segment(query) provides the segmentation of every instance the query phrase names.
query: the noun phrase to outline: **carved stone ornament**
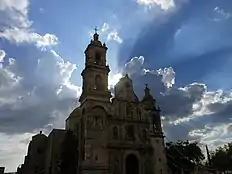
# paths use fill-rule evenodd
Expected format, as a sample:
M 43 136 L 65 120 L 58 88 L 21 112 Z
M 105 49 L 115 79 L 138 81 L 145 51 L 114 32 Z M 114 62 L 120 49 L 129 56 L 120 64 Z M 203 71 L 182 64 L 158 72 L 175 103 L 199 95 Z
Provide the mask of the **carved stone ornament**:
M 104 123 L 104 122 L 103 118 L 99 116 L 95 116 L 94 119 L 94 128 L 97 129 L 103 129 Z

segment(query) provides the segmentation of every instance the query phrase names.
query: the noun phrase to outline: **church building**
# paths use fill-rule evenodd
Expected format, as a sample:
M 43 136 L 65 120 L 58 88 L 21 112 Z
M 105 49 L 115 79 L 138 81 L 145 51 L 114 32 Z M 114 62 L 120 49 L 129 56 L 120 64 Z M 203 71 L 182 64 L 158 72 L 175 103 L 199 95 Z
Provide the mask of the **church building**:
M 27 154 L 24 163 L 18 169 L 18 173 L 25 174 L 33 174 L 37 173 L 46 174 L 121 174 L 168 174 L 167 161 L 160 115 L 161 110 L 156 106 L 156 102 L 151 94 L 147 85 L 145 85 L 143 100 L 139 100 L 134 91 L 132 81 L 127 74 L 121 78 L 114 88 L 113 98 L 108 88 L 108 75 L 111 68 L 107 65 L 106 58 L 107 50 L 106 43 L 102 44 L 96 31 L 91 41 L 85 51 L 85 67 L 81 74 L 83 80 L 82 93 L 79 99 L 80 105 L 72 111 L 66 120 L 66 125 L 65 130 L 55 129 L 47 136 L 41 133 L 33 137 L 29 145 Z

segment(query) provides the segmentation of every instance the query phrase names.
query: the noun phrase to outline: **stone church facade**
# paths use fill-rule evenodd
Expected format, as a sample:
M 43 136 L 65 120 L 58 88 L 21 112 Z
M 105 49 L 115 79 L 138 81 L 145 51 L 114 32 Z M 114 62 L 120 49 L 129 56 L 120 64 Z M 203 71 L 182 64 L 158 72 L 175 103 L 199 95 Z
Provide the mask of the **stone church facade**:
M 65 130 L 55 129 L 50 133 L 48 137 L 41 133 L 33 137 L 29 145 L 27 154 L 23 165 L 18 168 L 18 173 L 25 174 L 37 173 L 52 174 L 62 173 L 60 168 L 62 148 L 62 144 L 67 131 L 71 131 L 77 141 L 74 149 L 77 153 L 76 160 L 74 163 L 75 173 L 79 174 L 167 174 L 168 172 L 166 153 L 164 145 L 164 138 L 161 123 L 160 114 L 160 110 L 156 105 L 154 98 L 153 98 L 147 85 L 145 86 L 143 99 L 139 100 L 133 90 L 132 80 L 126 75 L 115 85 L 113 98 L 108 88 L 108 73 L 111 71 L 106 61 L 107 46 L 99 41 L 99 35 L 95 33 L 92 40 L 85 50 L 85 67 L 81 74 L 83 80 L 82 93 L 79 99 L 80 106 L 73 110 L 73 111 L 66 120 L 66 126 Z

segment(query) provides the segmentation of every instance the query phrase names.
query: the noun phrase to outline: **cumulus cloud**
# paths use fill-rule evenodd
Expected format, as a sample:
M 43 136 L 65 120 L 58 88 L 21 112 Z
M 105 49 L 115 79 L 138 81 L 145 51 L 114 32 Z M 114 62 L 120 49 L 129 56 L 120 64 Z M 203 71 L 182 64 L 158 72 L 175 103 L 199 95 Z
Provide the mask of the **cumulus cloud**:
M 123 42 L 122 38 L 119 37 L 118 32 L 114 29 L 115 30 L 110 31 L 107 37 L 107 41 L 112 40 L 117 41 L 115 42 L 122 43 Z
M 144 61 L 144 57 L 142 56 L 138 57 L 136 57 L 132 58 L 129 62 L 126 63 L 124 69 L 124 73 L 126 73 L 131 76 L 136 74 L 141 75 L 139 74 L 143 73 L 144 67 L 143 68 Z
M 1 145 L 0 154 L 1 152 L 0 158 L 1 166 L 6 166 L 6 172 L 9 171 L 11 170 L 9 169 L 15 169 L 12 171 L 15 171 L 17 166 L 24 160 L 24 156 L 22 156 L 22 154 L 26 154 L 28 144 L 31 138 L 34 134 L 30 133 L 28 133 L 17 135 L 9 135 L 1 133 L 0 132 L 1 141 Z
M 7 167 L 7 171 L 11 171 L 16 169 L 16 165 L 21 163 L 23 160 L 23 154 L 25 154 L 27 144 L 18 142 L 23 138 L 29 138 L 33 134 L 42 130 L 48 133 L 53 128 L 64 128 L 65 120 L 73 108 L 76 107 L 78 98 L 81 92 L 81 88 L 70 81 L 71 75 L 76 70 L 76 65 L 68 61 L 65 61 L 58 53 L 53 50 L 42 50 L 34 46 L 36 48 L 31 50 L 33 54 L 24 55 L 26 59 L 11 58 L 7 57 L 7 53 L 1 51 L 1 55 L 5 57 L 3 66 L 0 69 L 0 113 L 1 111 L 0 120 L 0 131 L 1 135 L 0 141 L 4 142 L 3 147 L 4 152 L 1 151 L 0 163 L 5 165 Z M 26 62 L 28 58 L 35 61 L 30 62 L 30 66 L 33 67 L 28 74 L 28 65 Z M 20 146 L 16 148 L 8 143 L 14 142 Z M 17 153 L 11 153 L 10 148 L 16 149 Z M 26 47 L 20 45 L 16 48 L 21 49 Z M 31 49 L 31 47 L 27 47 L 27 49 Z
M 175 73 L 172 67 L 168 67 L 170 68 L 159 69 L 158 72 L 157 70 L 158 74 L 162 75 L 162 81 L 167 88 L 172 87 L 173 84 L 174 86 L 175 82 Z
M 63 116 L 63 121 L 67 116 L 69 111 L 75 104 L 75 102 L 80 94 L 81 88 L 75 85 L 70 82 L 71 75 L 76 68 L 76 65 L 63 60 L 55 51 L 51 50 L 52 51 L 43 51 L 43 56 L 39 58 L 35 66 L 36 68 L 31 72 L 31 76 L 18 76 L 14 71 L 19 65 L 15 59 L 14 62 L 4 66 L 0 70 L 0 109 L 1 113 L 0 119 L 1 123 L 0 130 L 2 132 L 11 133 L 30 132 L 38 128 L 42 128 L 47 125 L 52 123 L 58 113 Z M 60 128 L 65 123 L 60 121 Z M 30 87 L 25 88 L 28 83 L 30 83 Z M 18 127 L 15 127 L 16 123 Z
M 18 44 L 18 49 L 30 50 L 19 59 L 18 57 L 9 58 L 6 50 L 0 52 L 0 59 L 5 61 L 0 69 L 0 122 L 1 142 L 5 142 L 4 146 L 5 156 L 0 155 L 0 163 L 8 166 L 8 170 L 14 170 L 16 166 L 12 166 L 23 160 L 23 155 L 26 151 L 25 142 L 27 144 L 32 132 L 38 131 L 41 129 L 48 133 L 53 127 L 59 128 L 63 128 L 65 119 L 73 108 L 77 106 L 76 102 L 81 92 L 81 87 L 71 82 L 71 76 L 77 67 L 74 63 L 67 61 L 60 55 L 50 47 L 58 44 L 58 38 L 53 34 L 40 34 L 35 32 L 31 27 L 31 22 L 28 17 L 29 0 L 4 0 L 0 2 L 0 15 L 4 17 L 0 19 L 0 36 L 13 44 Z M 192 8 L 188 8 L 173 16 L 169 15 L 163 17 L 148 25 L 149 31 L 140 34 L 134 47 L 133 53 L 131 57 L 135 55 L 143 55 L 145 56 L 135 57 L 128 61 L 123 68 L 122 73 L 114 74 L 110 76 L 109 83 L 109 89 L 119 80 L 123 73 L 128 73 L 133 79 L 135 91 L 140 98 L 143 96 L 144 83 L 148 83 L 153 95 L 160 106 L 162 110 L 163 122 L 165 134 L 172 140 L 183 139 L 200 140 L 204 143 L 212 143 L 217 145 L 230 140 L 231 124 L 225 123 L 232 119 L 231 112 L 231 91 L 210 91 L 205 83 L 192 83 L 182 86 L 178 86 L 174 81 L 179 78 L 173 67 L 167 66 L 157 70 L 150 67 L 145 67 L 144 61 L 148 59 L 146 53 L 153 57 L 163 57 L 161 53 L 168 53 L 169 46 L 173 44 L 172 38 L 176 36 L 181 27 L 181 32 L 178 36 L 182 33 L 182 23 L 190 14 Z M 104 23 L 98 31 L 103 39 L 109 41 L 113 40 L 123 45 L 125 42 L 112 24 Z M 149 0 L 138 0 L 138 3 L 149 6 L 154 5 L 161 8 L 165 14 L 179 6 L 180 3 L 188 1 L 186 0 L 167 1 Z M 22 149 L 9 145 L 11 144 L 19 144 Z M 31 49 L 26 46 L 33 44 L 36 48 Z M 14 155 L 9 151 L 15 149 Z M 151 39 L 152 43 L 148 42 L 147 38 Z M 17 152 L 21 153 L 17 156 Z
M 217 147 L 232 141 L 231 135 L 232 137 L 231 128 L 231 123 L 225 123 L 223 124 L 209 124 L 205 125 L 205 127 L 201 129 L 195 129 L 189 132 L 189 137 L 195 140 L 198 140 L 199 143 L 203 145 L 207 144 L 209 147 L 209 148 L 213 150 L 214 149 Z
M 206 89 L 204 84 L 194 83 L 184 87 L 178 87 L 174 85 L 175 73 L 172 67 L 157 70 L 147 69 L 144 68 L 144 57 L 140 56 L 141 57 L 135 57 L 125 64 L 125 71 L 131 76 L 135 84 L 135 89 L 140 97 L 142 96 L 141 91 L 143 91 L 144 84 L 149 82 L 150 89 L 155 92 L 154 95 L 163 109 L 166 116 L 173 117 L 181 117 L 186 116 L 192 113 L 192 108 L 194 103 L 200 100 L 203 94 Z M 175 102 L 172 101 L 173 98 L 175 98 Z
M 178 119 L 172 123 L 176 124 L 184 122 L 188 122 L 192 120 L 197 120 L 197 121 L 201 119 L 208 118 L 207 123 L 209 124 L 218 123 L 218 124 L 230 122 L 230 121 L 232 117 L 231 111 L 232 107 L 232 92 L 230 91 L 224 91 L 220 90 L 214 91 L 208 91 L 206 85 L 204 85 L 205 87 L 203 94 L 198 101 L 194 103 L 193 108 L 193 112 L 192 114 L 180 119 Z
M 123 41 L 123 40 L 119 35 L 118 31 L 107 23 L 106 22 L 99 28 L 98 32 L 101 36 L 103 39 L 104 41 L 106 37 L 106 42 L 113 41 L 115 41 L 119 43 L 120 45 Z M 92 30 L 91 32 L 89 32 L 90 36 L 91 38 L 93 34 L 94 34 Z
M 108 78 L 109 82 L 108 80 L 109 84 L 108 83 L 109 87 L 108 86 L 109 89 L 114 87 L 119 81 L 122 77 L 123 77 L 121 73 L 114 73 L 116 74 L 112 73 L 114 74 L 110 73 L 109 76 L 109 80 Z
M 175 2 L 172 0 L 137 0 L 137 3 L 143 5 L 149 6 L 150 8 L 154 5 L 160 6 L 161 9 L 166 10 L 170 9 L 171 8 L 175 7 Z
M 3 31 L 5 32 L 0 33 L 0 37 L 7 39 L 9 41 L 17 44 L 26 43 L 30 44 L 31 43 L 35 44 L 36 46 L 43 49 L 47 47 L 53 46 L 58 44 L 58 39 L 55 35 L 47 33 L 48 34 L 42 35 L 44 36 L 37 34 L 39 33 L 32 32 L 28 29 L 10 28 L 12 29 L 7 29 Z
M 204 132 L 207 136 L 219 127 L 221 128 L 231 122 L 232 114 L 231 107 L 231 90 L 214 90 L 204 82 L 206 82 L 204 75 L 211 74 L 213 69 L 218 68 L 218 57 L 223 59 L 226 53 L 231 59 L 231 53 L 226 51 L 227 47 L 224 41 L 230 37 L 229 32 L 223 32 L 232 26 L 228 23 L 224 22 L 225 26 L 218 25 L 207 20 L 208 17 L 216 16 L 229 19 L 229 9 L 223 8 L 216 8 L 212 15 L 212 6 L 207 6 L 208 2 L 189 1 L 176 0 L 174 8 L 172 7 L 158 15 L 154 16 L 154 20 L 147 22 L 141 30 L 141 32 L 134 41 L 124 40 L 122 44 L 119 56 L 119 65 L 123 65 L 128 57 L 134 57 L 126 63 L 126 72 L 132 77 L 136 93 L 141 98 L 143 94 L 144 83 L 148 83 L 154 96 L 162 110 L 162 114 L 165 118 L 163 122 L 165 133 L 171 140 L 184 139 L 196 140 L 197 139 L 201 140 L 202 137 L 189 136 L 193 130 L 204 130 L 206 124 L 208 129 Z M 215 32 L 214 36 L 220 31 L 227 37 L 219 43 L 211 40 L 206 42 L 202 45 L 198 44 L 194 44 L 199 46 L 199 49 L 190 50 L 187 48 L 193 48 L 194 39 L 202 43 L 203 41 L 202 34 L 197 37 L 189 34 L 193 32 L 192 27 L 197 23 L 203 26 L 199 28 L 205 33 L 209 30 Z M 213 138 L 209 142 L 214 140 L 218 146 L 220 139 L 225 138 L 224 134 Z M 225 6 L 231 2 L 221 1 L 217 5 Z M 218 44 L 222 44 L 222 49 L 218 50 Z M 219 82 L 220 89 L 225 85 Z M 217 82 L 221 79 L 212 78 Z M 133 56 L 143 55 L 143 58 Z M 216 47 L 210 43 L 216 43 Z M 213 25 L 219 27 L 212 28 Z M 200 68 L 201 71 L 195 71 Z M 196 79 L 191 82 L 192 78 Z M 202 9 L 201 13 L 198 9 Z M 225 135 L 229 135 L 226 131 Z M 146 5 L 144 0 L 143 5 Z M 150 1 L 145 1 L 149 4 Z M 212 57 L 216 58 L 213 61 Z
M 215 7 L 213 11 L 216 13 L 215 18 L 214 16 L 213 21 L 218 22 L 229 19 L 230 17 L 231 19 L 232 14 L 228 12 L 227 12 L 223 9 L 217 6 L 218 7 Z
M 0 163 L 6 166 L 6 171 L 15 171 L 18 164 L 23 161 L 23 155 L 27 150 L 25 142 L 20 143 L 24 138 L 28 139 L 36 131 L 43 130 L 48 133 L 53 128 L 64 128 L 64 121 L 72 110 L 77 104 L 78 97 L 81 92 L 81 88 L 70 81 L 71 75 L 77 68 L 75 64 L 65 60 L 55 51 L 51 48 L 59 43 L 58 39 L 54 34 L 46 33 L 42 35 L 36 32 L 31 26 L 31 22 L 28 17 L 29 0 L 4 0 L 0 2 L 0 39 L 7 43 L 11 44 L 12 46 L 16 45 L 14 52 L 18 53 L 21 49 L 24 54 L 15 54 L 15 58 L 8 57 L 7 51 L 12 51 L 7 49 L 0 50 L 0 110 L 1 114 L 0 119 L 0 131 L 1 135 L 0 141 L 5 143 L 1 147 Z M 12 143 L 17 144 L 17 148 L 13 146 Z
M 64 60 L 62 57 L 53 50 L 44 50 L 40 56 L 36 58 L 36 63 L 35 68 L 30 77 L 36 80 L 30 81 L 32 88 L 28 88 L 31 90 L 25 90 L 25 85 L 29 79 L 21 72 L 22 76 L 18 76 L 14 71 L 20 69 L 16 66 L 20 66 L 16 59 L 9 59 L 11 63 L 7 64 L 1 69 L 0 73 L 3 78 L 1 90 L 9 90 L 8 94 L 5 92 L 0 91 L 1 107 L 0 106 L 1 115 L 0 120 L 1 122 L 0 131 L 10 134 L 21 132 L 32 132 L 39 129 L 49 130 L 53 127 L 63 127 L 64 120 L 76 104 L 75 103 L 81 91 L 80 87 L 75 85 L 70 82 L 71 75 L 76 68 L 76 65 Z M 207 86 L 201 83 L 194 83 L 181 87 L 176 86 L 175 82 L 176 74 L 172 67 L 155 70 L 156 69 L 149 69 L 144 67 L 145 59 L 143 56 L 135 57 L 125 64 L 122 72 L 127 73 L 132 77 L 134 84 L 134 88 L 140 99 L 143 95 L 144 84 L 148 83 L 153 95 L 163 111 L 165 134 L 172 139 L 188 139 L 193 140 L 200 139 L 202 144 L 214 141 L 215 146 L 219 142 L 215 140 L 215 136 L 224 137 L 228 135 L 224 130 L 228 130 L 229 125 L 223 127 L 223 133 L 214 135 L 219 129 L 222 130 L 222 126 L 220 127 L 214 126 L 218 121 L 213 122 L 206 119 L 199 124 L 197 118 L 217 117 L 215 114 L 219 114 L 218 118 L 222 113 L 225 117 L 225 112 L 229 112 L 231 98 L 232 94 L 230 92 L 208 91 Z M 122 75 L 119 73 L 111 78 L 110 84 L 113 85 Z M 8 89 L 4 88 L 4 84 L 12 87 Z M 187 124 L 191 121 L 198 122 L 194 124 Z M 220 123 L 226 124 L 224 121 Z M 231 118 L 229 115 L 227 118 Z
M 140 98 L 144 95 L 143 92 L 144 84 L 148 83 L 152 93 L 162 110 L 162 115 L 164 118 L 164 130 L 168 137 L 169 137 L 173 140 L 181 139 L 198 140 L 202 143 L 209 143 L 210 141 L 217 142 L 221 138 L 229 135 L 227 130 L 220 134 L 214 135 L 218 129 L 228 130 L 228 123 L 232 118 L 232 92 L 219 90 L 215 91 L 209 91 L 206 84 L 200 83 L 194 83 L 181 87 L 176 86 L 174 79 L 177 77 L 172 67 L 155 70 L 144 68 L 145 57 L 133 57 L 128 63 L 127 61 L 125 68 L 127 73 L 132 77 L 134 84 L 134 88 L 137 94 Z M 207 142 L 206 137 L 210 137 Z
M 28 12 L 29 0 L 1 0 L 0 5 L 0 17 L 1 15 L 0 21 L 1 27 L 5 27 L 3 28 L 15 26 L 17 27 L 21 27 L 25 28 L 29 26 L 31 22 L 28 19 Z
M 0 2 L 0 15 L 2 16 L 0 20 L 0 38 L 2 38 L 6 39 L 11 42 L 13 42 L 17 44 L 26 43 L 33 43 L 38 47 L 44 49 L 47 47 L 53 46 L 57 44 L 58 42 L 58 38 L 53 34 L 47 33 L 43 35 L 41 35 L 35 32 L 31 29 L 31 25 L 32 21 L 30 21 L 28 17 L 28 13 L 29 1 L 27 0 L 4 0 Z
M 0 50 L 0 62 L 1 64 L 4 60 L 4 58 L 6 54 L 4 50 Z
M 192 4 L 187 0 L 176 0 L 173 7 L 163 11 L 156 8 L 152 9 L 152 11 L 155 15 L 149 16 L 150 20 L 148 20 L 145 24 L 141 26 L 137 25 L 133 26 L 140 29 L 136 37 L 131 40 L 125 40 L 122 44 L 119 54 L 119 62 L 120 66 L 125 63 L 123 59 L 126 57 L 132 57 L 142 55 L 147 58 L 145 59 L 161 58 L 166 61 L 166 58 L 169 54 L 173 47 L 175 42 L 175 36 L 176 32 L 180 29 L 182 25 L 189 17 L 191 12 Z M 152 3 L 157 8 L 157 3 L 163 3 L 166 1 L 147 1 Z M 156 61 L 150 61 L 153 63 Z
M 17 44 L 19 48 L 28 49 L 32 50 L 33 54 L 28 54 L 29 58 L 25 57 L 22 61 L 17 58 L 19 57 L 13 58 L 6 57 L 5 51 L 1 50 L 1 61 L 4 59 L 8 61 L 3 64 L 0 70 L 0 109 L 2 113 L 0 117 L 1 122 L 0 131 L 10 133 L 30 132 L 37 128 L 42 128 L 51 122 L 54 118 L 56 112 L 66 112 L 73 104 L 76 99 L 76 97 L 80 95 L 80 88 L 70 82 L 71 75 L 76 68 L 76 65 L 70 62 L 66 61 L 53 50 L 45 49 L 58 44 L 58 38 L 53 34 L 46 33 L 43 35 L 36 33 L 31 27 L 31 22 L 28 17 L 29 0 L 4 0 L 0 2 L 0 13 L 2 17 L 0 23 L 0 37 L 13 44 Z M 25 60 L 30 60 L 30 66 L 34 68 L 27 67 Z M 24 120 L 30 120 L 33 124 L 26 124 Z M 39 49 L 35 49 L 29 45 L 34 44 Z M 17 128 L 13 125 L 18 124 Z M 28 47 L 24 45 L 27 43 Z M 44 113 L 41 112 L 43 109 Z

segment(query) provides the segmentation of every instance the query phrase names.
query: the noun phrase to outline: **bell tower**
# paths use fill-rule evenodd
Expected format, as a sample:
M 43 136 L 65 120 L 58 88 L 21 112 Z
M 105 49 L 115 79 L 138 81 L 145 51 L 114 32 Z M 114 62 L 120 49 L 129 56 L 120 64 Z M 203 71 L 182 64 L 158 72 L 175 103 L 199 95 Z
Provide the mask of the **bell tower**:
M 111 97 L 111 94 L 108 89 L 108 75 L 110 71 L 109 67 L 106 63 L 106 58 L 107 48 L 105 42 L 103 45 L 99 39 L 99 34 L 97 33 L 97 29 L 95 29 L 95 34 L 94 32 L 93 38 L 90 43 L 87 47 L 85 51 L 85 67 L 81 74 L 83 79 L 82 92 L 79 101 L 81 105 L 87 100 L 93 100 L 98 101 L 109 102 Z

